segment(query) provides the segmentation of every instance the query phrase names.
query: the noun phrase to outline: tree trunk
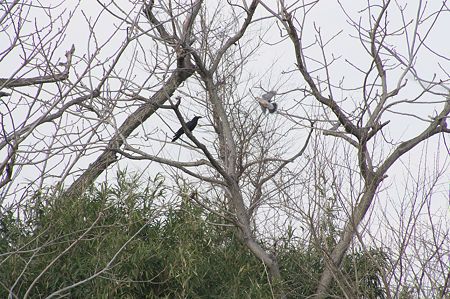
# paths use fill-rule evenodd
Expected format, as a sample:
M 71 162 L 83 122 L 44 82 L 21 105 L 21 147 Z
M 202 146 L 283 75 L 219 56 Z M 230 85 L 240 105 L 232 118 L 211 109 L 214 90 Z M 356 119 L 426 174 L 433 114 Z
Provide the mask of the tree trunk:
M 194 73 L 193 68 L 177 68 L 165 83 L 162 88 L 151 97 L 149 101 L 141 106 L 127 118 L 116 133 L 111 139 L 101 155 L 87 168 L 81 176 L 77 178 L 63 194 L 64 197 L 74 197 L 79 196 L 85 191 L 88 186 L 92 184 L 101 173 L 118 160 L 116 152 L 123 144 L 125 139 L 139 126 L 149 118 L 160 106 L 164 104 L 179 86 Z M 186 55 L 183 60 L 190 59 Z M 187 63 L 182 64 L 187 66 Z

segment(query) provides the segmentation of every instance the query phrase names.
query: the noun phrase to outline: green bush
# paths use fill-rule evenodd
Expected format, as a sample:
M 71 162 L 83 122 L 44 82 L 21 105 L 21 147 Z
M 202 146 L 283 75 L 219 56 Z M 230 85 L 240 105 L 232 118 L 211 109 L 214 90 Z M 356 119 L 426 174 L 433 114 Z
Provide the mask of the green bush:
M 210 224 L 223 222 L 223 220 L 192 203 L 188 197 L 181 197 L 177 204 L 164 205 L 166 191 L 163 178 L 159 176 L 145 184 L 135 177 L 127 177 L 125 172 L 119 172 L 117 182 L 109 186 L 105 184 L 91 188 L 81 198 L 41 198 L 33 209 L 37 211 L 34 219 L 28 219 L 26 225 L 8 213 L 2 219 L 0 229 L 0 298 L 7 298 L 11 293 L 18 298 L 23 298 L 26 294 L 31 298 L 47 297 L 54 292 L 66 288 L 64 292 L 57 293 L 55 297 L 66 296 L 72 298 L 272 298 L 272 287 L 269 283 L 264 265 L 240 244 L 233 227 Z M 322 254 L 313 247 L 297 244 L 289 240 L 276 250 L 284 280 L 282 286 L 289 298 L 305 298 L 313 294 L 323 267 Z M 351 279 L 355 273 L 353 265 L 357 266 L 361 280 L 360 292 L 367 298 L 379 298 L 378 268 L 367 262 L 366 256 L 361 253 L 347 255 L 344 269 Z M 341 293 L 335 285 L 334 293 L 339 297 Z

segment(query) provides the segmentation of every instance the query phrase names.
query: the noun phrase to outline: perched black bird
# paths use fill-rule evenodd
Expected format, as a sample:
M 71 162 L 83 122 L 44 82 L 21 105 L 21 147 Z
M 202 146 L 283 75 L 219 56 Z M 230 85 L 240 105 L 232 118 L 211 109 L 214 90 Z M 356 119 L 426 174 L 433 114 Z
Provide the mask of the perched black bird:
M 197 125 L 199 119 L 203 117 L 200 116 L 195 116 L 193 119 L 186 123 L 187 128 L 192 132 Z M 185 133 L 183 127 L 181 127 L 175 134 L 172 140 L 172 142 L 176 141 L 181 135 Z
M 257 99 L 259 103 L 264 114 L 266 114 L 267 109 L 270 113 L 274 113 L 277 109 L 277 104 L 271 101 L 271 100 L 276 94 L 276 92 L 274 91 L 269 91 L 268 93 L 264 94 L 260 97 L 257 97 Z

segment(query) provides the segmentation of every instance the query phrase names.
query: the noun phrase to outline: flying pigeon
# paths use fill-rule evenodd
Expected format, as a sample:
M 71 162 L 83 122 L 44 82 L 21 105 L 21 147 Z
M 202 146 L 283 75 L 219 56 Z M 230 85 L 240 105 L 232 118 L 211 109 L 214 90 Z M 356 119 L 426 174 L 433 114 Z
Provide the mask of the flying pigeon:
M 200 116 L 195 116 L 193 119 L 186 123 L 187 128 L 192 132 L 197 125 L 199 119 L 203 117 Z M 175 134 L 172 140 L 172 142 L 176 141 L 181 135 L 185 133 L 183 127 L 181 127 Z
M 268 113 L 274 113 L 277 109 L 277 105 L 275 102 L 271 102 L 271 100 L 276 94 L 276 92 L 274 91 L 269 91 L 269 92 L 264 94 L 260 97 L 257 97 L 257 99 L 262 110 L 265 115 L 267 110 L 270 112 Z

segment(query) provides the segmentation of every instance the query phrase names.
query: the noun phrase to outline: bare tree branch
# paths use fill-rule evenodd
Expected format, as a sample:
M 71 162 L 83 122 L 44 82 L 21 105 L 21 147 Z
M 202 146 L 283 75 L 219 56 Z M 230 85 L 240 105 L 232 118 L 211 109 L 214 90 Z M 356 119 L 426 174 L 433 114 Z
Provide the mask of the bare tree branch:
M 0 88 L 10 88 L 27 86 L 40 84 L 51 83 L 62 81 L 68 79 L 69 75 L 70 68 L 72 63 L 72 57 L 75 51 L 74 45 L 72 45 L 72 48 L 66 52 L 66 57 L 67 61 L 64 63 L 65 67 L 63 71 L 52 74 L 51 75 L 34 77 L 30 78 L 12 78 L 10 79 L 0 78 Z

